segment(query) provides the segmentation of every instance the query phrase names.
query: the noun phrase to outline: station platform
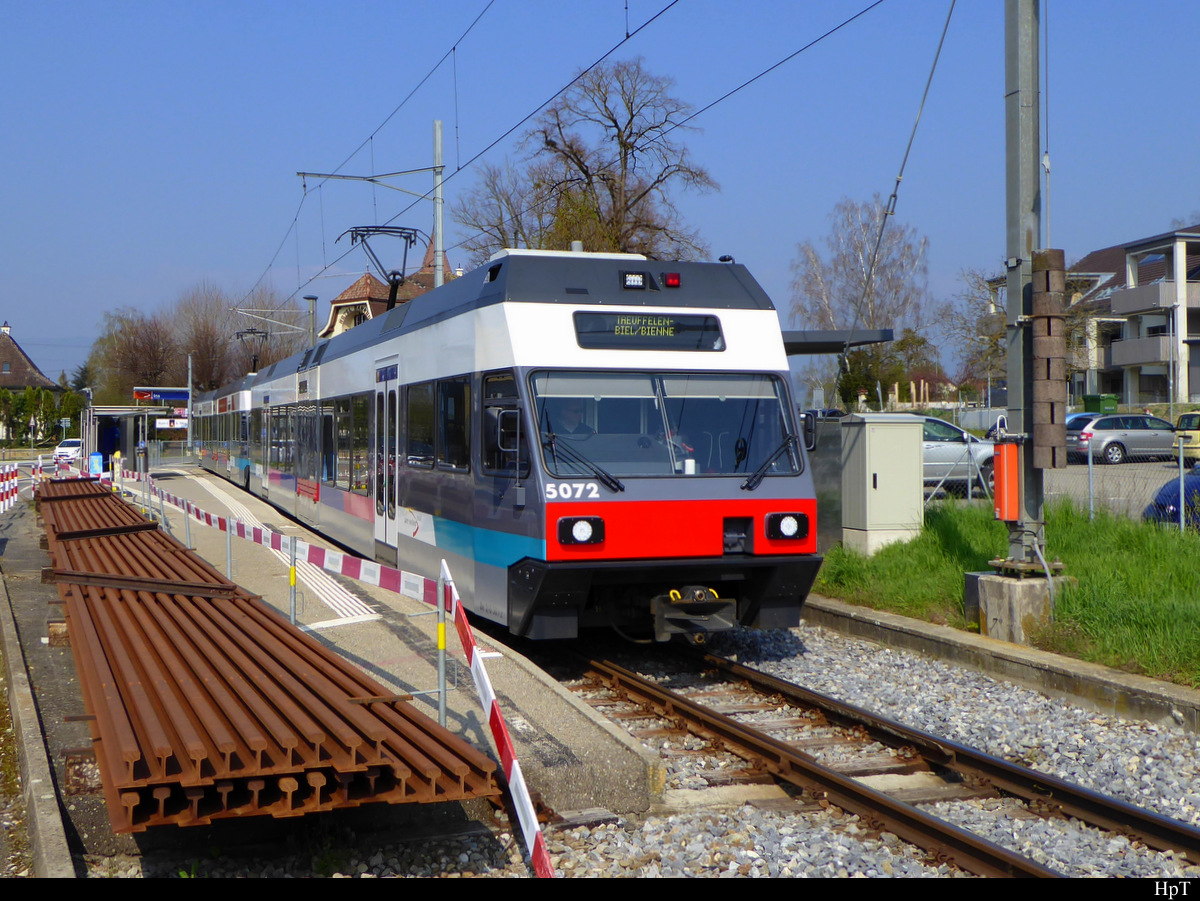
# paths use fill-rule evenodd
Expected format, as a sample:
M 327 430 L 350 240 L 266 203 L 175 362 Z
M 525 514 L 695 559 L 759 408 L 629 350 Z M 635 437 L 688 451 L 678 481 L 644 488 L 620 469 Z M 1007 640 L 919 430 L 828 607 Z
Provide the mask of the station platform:
M 42 533 L 32 504 L 23 500 L 0 518 L 0 553 L 5 599 L 0 605 L 0 630 L 15 727 L 21 744 L 22 773 L 38 876 L 74 876 L 73 855 L 139 854 L 172 834 L 216 829 L 229 838 L 229 821 L 204 827 L 160 828 L 136 835 L 117 835 L 111 828 L 88 751 L 90 739 L 56 586 L 42 583 L 41 571 L 50 561 L 39 543 Z M 662 764 L 631 738 L 611 726 L 521 656 L 475 630 L 475 643 L 500 705 L 528 788 L 555 812 L 569 817 L 602 810 L 617 814 L 646 811 L 662 789 Z M 437 615 L 422 601 L 309 566 L 297 567 L 296 624 L 397 694 L 413 694 L 415 708 L 437 721 Z M 249 494 L 195 466 L 152 472 L 157 486 L 217 516 L 230 516 L 334 551 L 334 546 Z M 452 624 L 447 625 L 446 729 L 498 759 L 489 726 Z M 289 559 L 285 554 L 232 536 L 232 580 L 287 617 L 290 613 Z M 227 571 L 227 533 L 184 518 L 183 511 L 165 504 L 166 529 L 223 573 Z M 250 837 L 288 827 L 261 816 L 244 819 Z M 452 806 L 372 804 L 374 817 L 405 818 L 407 808 Z M 489 811 L 458 804 L 451 816 L 484 819 Z M 141 506 L 141 485 L 126 482 L 126 499 Z

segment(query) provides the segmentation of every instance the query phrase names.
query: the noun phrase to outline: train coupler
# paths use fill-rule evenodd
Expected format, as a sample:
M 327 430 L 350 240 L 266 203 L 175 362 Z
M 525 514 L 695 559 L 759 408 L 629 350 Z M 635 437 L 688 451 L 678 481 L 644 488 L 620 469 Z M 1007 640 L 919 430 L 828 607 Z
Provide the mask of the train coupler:
M 699 586 L 688 586 L 678 590 L 673 589 L 665 595 L 659 595 L 651 600 L 651 609 L 654 619 L 656 641 L 665 642 L 675 635 L 682 635 L 694 640 L 709 633 L 730 630 L 736 625 L 736 601 L 732 599 L 721 599 L 714 590 Z

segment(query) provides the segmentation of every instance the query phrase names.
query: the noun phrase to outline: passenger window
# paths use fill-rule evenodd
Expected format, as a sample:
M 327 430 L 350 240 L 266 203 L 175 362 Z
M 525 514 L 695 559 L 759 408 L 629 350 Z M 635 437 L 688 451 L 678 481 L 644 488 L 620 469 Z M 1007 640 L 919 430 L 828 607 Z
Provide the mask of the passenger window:
M 425 468 L 431 468 L 434 460 L 434 395 L 432 383 L 409 386 L 407 397 L 407 439 L 406 458 L 408 465 Z
M 440 381 L 438 385 L 438 415 L 439 438 L 437 446 L 437 461 L 443 466 L 459 470 L 469 470 L 470 448 L 470 386 L 467 377 Z

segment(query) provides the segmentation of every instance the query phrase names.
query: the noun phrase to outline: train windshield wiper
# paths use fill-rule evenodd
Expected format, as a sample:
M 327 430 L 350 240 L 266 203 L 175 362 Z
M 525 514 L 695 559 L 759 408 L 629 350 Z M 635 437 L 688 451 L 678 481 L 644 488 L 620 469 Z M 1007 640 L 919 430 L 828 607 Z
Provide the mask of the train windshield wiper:
M 767 472 L 776 460 L 797 443 L 796 435 L 787 435 L 781 444 L 739 488 L 751 491 L 756 489 L 762 481 Z
M 549 448 L 557 466 L 559 455 L 567 462 L 590 473 L 594 476 L 606 487 L 613 492 L 624 491 L 625 487 L 621 481 L 565 442 L 559 442 L 553 431 L 547 431 L 543 436 L 543 446 Z

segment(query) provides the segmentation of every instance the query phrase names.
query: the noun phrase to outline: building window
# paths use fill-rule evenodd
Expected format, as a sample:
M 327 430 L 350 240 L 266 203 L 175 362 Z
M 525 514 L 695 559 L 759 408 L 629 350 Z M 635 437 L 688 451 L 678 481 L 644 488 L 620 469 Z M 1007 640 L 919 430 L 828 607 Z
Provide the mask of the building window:
M 0 369 L 4 373 L 10 373 L 11 369 L 11 364 L 5 361 Z

